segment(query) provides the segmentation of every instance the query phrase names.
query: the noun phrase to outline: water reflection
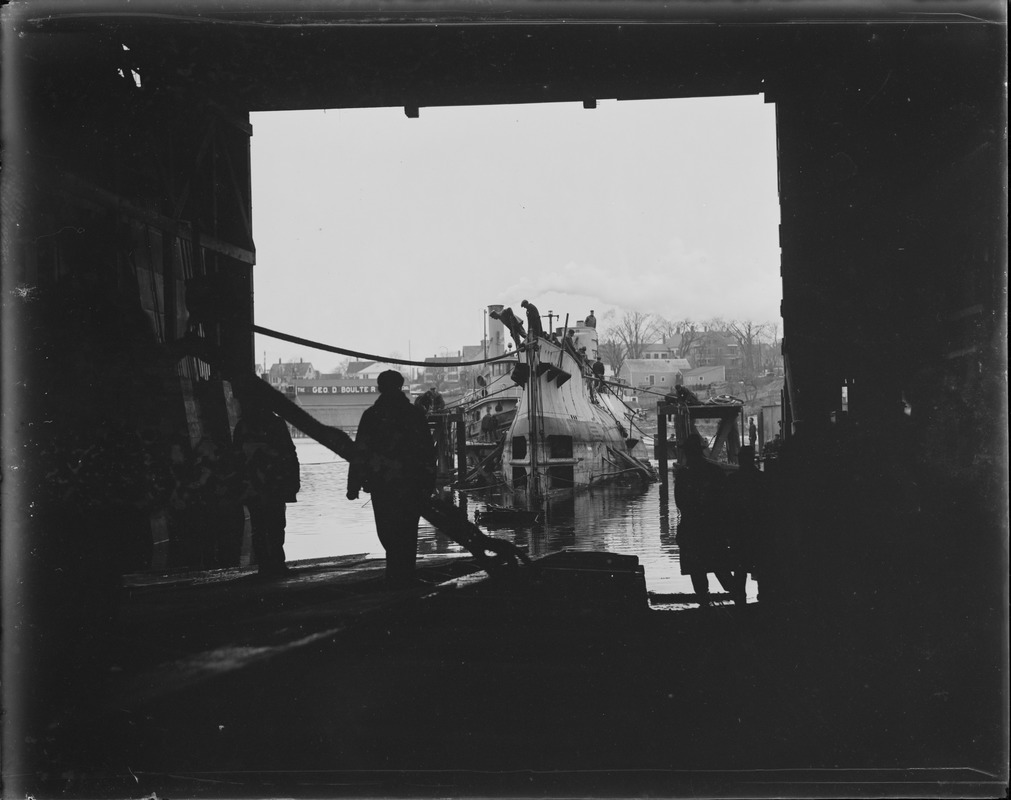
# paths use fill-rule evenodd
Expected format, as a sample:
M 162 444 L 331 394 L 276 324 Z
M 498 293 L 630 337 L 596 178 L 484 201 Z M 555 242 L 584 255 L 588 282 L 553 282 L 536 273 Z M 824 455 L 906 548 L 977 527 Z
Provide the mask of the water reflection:
M 564 548 L 591 551 L 606 551 L 637 556 L 644 568 L 648 590 L 661 594 L 691 594 L 690 578 L 680 574 L 676 539 L 677 509 L 670 500 L 668 488 L 659 482 L 648 486 L 612 487 L 599 488 L 548 503 L 540 522 L 528 528 L 483 526 L 489 534 L 515 542 L 535 558 Z M 372 511 L 365 493 L 359 501 L 346 500 L 347 463 L 313 441 L 298 441 L 302 486 L 297 503 L 288 506 L 286 553 L 291 560 L 359 553 L 384 555 L 376 536 Z M 463 549 L 422 520 L 418 552 L 425 554 L 464 553 Z M 466 498 L 470 518 L 488 502 L 507 504 L 509 497 L 471 495 Z

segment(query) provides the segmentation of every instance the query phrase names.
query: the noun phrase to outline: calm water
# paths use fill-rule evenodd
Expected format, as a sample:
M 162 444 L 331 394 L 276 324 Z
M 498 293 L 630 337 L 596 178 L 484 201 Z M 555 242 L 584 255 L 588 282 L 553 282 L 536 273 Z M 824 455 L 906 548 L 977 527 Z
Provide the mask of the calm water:
M 644 488 L 607 487 L 577 494 L 563 501 L 555 501 L 548 506 L 543 522 L 529 528 L 483 527 L 486 532 L 525 547 L 532 557 L 564 549 L 606 551 L 637 556 L 644 569 L 648 590 L 664 594 L 690 594 L 692 590 L 689 578 L 680 574 L 676 541 L 677 511 L 672 501 L 665 504 L 658 482 Z M 285 552 L 290 561 L 362 553 L 382 557 L 383 551 L 376 536 L 372 510 L 365 492 L 357 502 L 345 499 L 348 464 L 320 444 L 309 440 L 295 440 L 301 465 L 301 487 L 297 503 L 288 505 Z M 419 553 L 463 553 L 467 552 L 422 520 L 419 539 Z M 484 500 L 476 494 L 467 497 L 467 511 L 472 520 L 475 511 L 484 508 Z M 721 591 L 715 578 L 711 576 L 711 591 Z M 755 593 L 755 585 L 749 581 L 749 596 Z

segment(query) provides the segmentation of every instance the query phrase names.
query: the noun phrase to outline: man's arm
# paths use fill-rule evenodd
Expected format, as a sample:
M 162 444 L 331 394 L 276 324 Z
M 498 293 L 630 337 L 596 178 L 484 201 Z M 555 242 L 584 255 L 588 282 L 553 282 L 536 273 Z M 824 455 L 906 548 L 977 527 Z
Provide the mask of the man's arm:
M 349 463 L 347 492 L 346 497 L 350 500 L 355 500 L 359 498 L 359 494 L 365 483 L 364 466 L 361 462 L 354 460 Z M 371 409 L 366 409 L 361 418 L 355 443 L 367 445 L 371 434 L 372 418 Z

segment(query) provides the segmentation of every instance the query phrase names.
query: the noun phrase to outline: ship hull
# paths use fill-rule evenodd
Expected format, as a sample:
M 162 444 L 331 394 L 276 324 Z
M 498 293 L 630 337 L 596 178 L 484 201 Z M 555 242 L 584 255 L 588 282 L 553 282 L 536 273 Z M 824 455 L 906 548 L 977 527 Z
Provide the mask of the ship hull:
M 541 495 L 584 490 L 611 480 L 651 478 L 646 446 L 629 435 L 630 423 L 623 406 L 611 394 L 596 392 L 588 367 L 569 351 L 545 339 L 538 339 L 535 347 L 528 347 L 527 378 L 513 421 L 506 436 L 503 454 L 503 479 L 509 488 Z M 578 333 L 595 343 L 595 330 L 583 329 Z

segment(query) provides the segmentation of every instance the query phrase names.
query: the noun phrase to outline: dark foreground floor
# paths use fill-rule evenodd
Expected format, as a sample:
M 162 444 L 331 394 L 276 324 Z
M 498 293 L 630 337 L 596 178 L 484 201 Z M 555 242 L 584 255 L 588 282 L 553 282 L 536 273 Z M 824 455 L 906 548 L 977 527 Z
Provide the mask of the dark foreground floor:
M 111 653 L 108 685 L 81 699 L 76 711 L 33 744 L 45 752 L 42 770 L 5 764 L 5 796 L 66 797 L 534 796 L 538 797 L 1003 796 L 1006 782 L 999 668 L 992 676 L 985 664 L 1000 661 L 998 637 L 978 637 L 964 619 L 923 625 L 922 609 L 825 614 L 758 605 L 675 612 L 651 611 L 633 558 L 562 552 L 512 577 L 476 580 L 466 559 L 428 562 L 420 589 L 386 591 L 378 563 L 353 558 L 299 567 L 286 579 L 264 582 L 251 575 L 205 576 L 131 589 Z

